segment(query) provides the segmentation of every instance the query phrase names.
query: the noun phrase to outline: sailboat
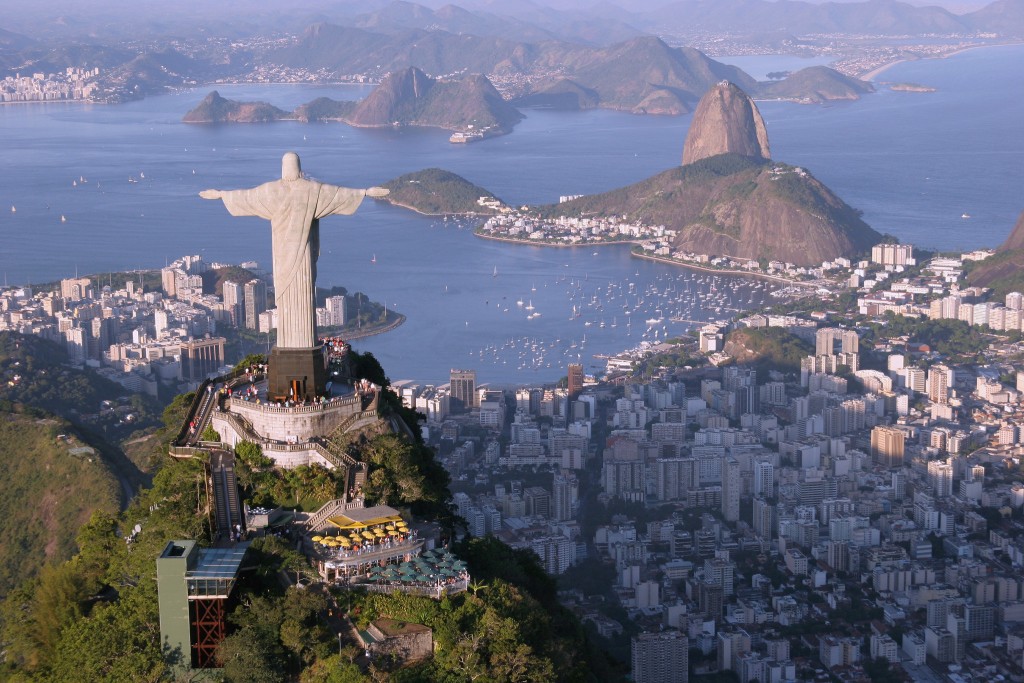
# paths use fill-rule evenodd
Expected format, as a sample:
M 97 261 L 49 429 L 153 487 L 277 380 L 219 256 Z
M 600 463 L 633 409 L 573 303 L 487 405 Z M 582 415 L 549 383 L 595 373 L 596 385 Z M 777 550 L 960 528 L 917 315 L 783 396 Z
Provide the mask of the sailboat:
M 375 252 L 372 256 L 371 261 L 372 265 L 376 263 L 376 259 Z
M 498 273 L 496 265 L 495 264 L 494 269 L 492 275 L 492 277 L 496 277 Z
M 534 310 L 534 306 L 532 304 L 532 298 L 529 302 L 529 304 L 525 306 L 525 310 L 529 310 L 530 311 Z
M 14 213 L 16 212 L 16 208 L 13 204 L 11 207 L 11 212 Z
M 62 223 L 67 222 L 66 216 L 62 214 L 60 219 Z

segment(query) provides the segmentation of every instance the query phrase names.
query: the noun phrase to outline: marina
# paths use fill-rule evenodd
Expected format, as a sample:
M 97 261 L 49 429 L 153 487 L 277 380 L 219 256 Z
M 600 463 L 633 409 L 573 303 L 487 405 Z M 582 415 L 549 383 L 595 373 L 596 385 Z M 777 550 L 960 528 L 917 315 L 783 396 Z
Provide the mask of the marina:
M 502 370 L 513 369 L 518 373 L 561 371 L 567 363 L 583 363 L 588 371 L 604 367 L 599 361 L 608 354 L 593 351 L 596 344 L 604 347 L 607 340 L 620 339 L 626 346 L 663 341 L 689 332 L 703 324 L 725 320 L 772 299 L 782 286 L 761 281 L 676 269 L 648 279 L 638 269 L 628 278 L 610 279 L 561 275 L 540 282 L 547 308 L 557 311 L 559 307 L 568 308 L 567 323 L 554 335 L 521 334 L 469 350 L 467 361 L 486 376 L 488 367 Z M 515 316 L 531 320 L 540 315 L 530 297 L 528 306 L 521 306 L 526 294 L 516 299 L 517 306 L 511 309 Z M 511 311 L 499 302 L 497 306 L 505 314 Z M 619 316 L 625 321 L 623 331 L 619 331 Z

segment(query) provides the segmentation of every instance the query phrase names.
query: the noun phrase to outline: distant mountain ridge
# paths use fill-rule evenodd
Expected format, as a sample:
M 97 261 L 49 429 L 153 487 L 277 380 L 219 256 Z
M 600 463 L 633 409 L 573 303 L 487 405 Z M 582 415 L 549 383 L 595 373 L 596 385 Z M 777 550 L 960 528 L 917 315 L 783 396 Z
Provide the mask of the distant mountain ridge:
M 688 113 L 707 89 L 720 80 L 730 80 L 754 96 L 819 101 L 831 99 L 853 99 L 873 89 L 869 84 L 842 75 L 824 66 L 800 72 L 781 82 L 760 84 L 739 68 L 713 60 L 694 48 L 673 48 L 655 36 L 642 36 L 601 48 L 559 42 L 529 43 L 420 30 L 395 34 L 371 33 L 362 29 L 321 24 L 310 28 L 297 45 L 280 50 L 273 58 L 293 68 L 322 69 L 344 73 L 362 73 L 382 69 L 392 73 L 416 67 L 426 73 L 445 74 L 464 71 L 512 76 L 531 71 L 548 71 L 560 74 L 534 84 L 514 100 L 520 106 L 556 106 L 585 109 L 594 106 L 638 113 L 676 115 Z
M 712 2 L 697 0 L 680 0 L 660 8 L 658 12 L 644 13 L 634 17 L 637 26 L 650 30 L 659 25 L 690 32 L 741 32 L 753 34 L 765 34 L 781 31 L 796 35 L 836 33 L 874 35 L 962 34 L 977 31 L 992 32 L 1002 36 L 1024 36 L 1024 3 L 1019 0 L 998 0 L 974 12 L 958 14 L 937 6 L 920 6 L 894 0 L 869 0 L 862 2 L 834 2 L 814 3 L 795 0 L 776 2 L 768 0 L 719 0 Z

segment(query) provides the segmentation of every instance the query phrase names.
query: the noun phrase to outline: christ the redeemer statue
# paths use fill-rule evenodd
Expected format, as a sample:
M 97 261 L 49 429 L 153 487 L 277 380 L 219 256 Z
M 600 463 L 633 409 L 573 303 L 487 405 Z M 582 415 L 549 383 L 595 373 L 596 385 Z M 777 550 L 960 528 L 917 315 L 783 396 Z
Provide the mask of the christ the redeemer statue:
M 352 215 L 366 196 L 382 197 L 390 193 L 387 189 L 375 187 L 364 190 L 334 186 L 302 178 L 299 155 L 289 151 L 282 158 L 282 178 L 250 189 L 232 190 L 203 190 L 199 195 L 206 199 L 221 199 L 232 216 L 257 216 L 271 221 L 272 234 L 273 278 L 278 316 L 278 333 L 276 349 L 294 358 L 300 350 L 307 353 L 316 347 L 315 320 L 315 296 L 316 264 L 319 254 L 319 219 L 331 215 Z M 305 374 L 297 365 L 292 372 L 285 371 L 289 382 L 298 378 L 305 385 Z M 283 385 L 277 390 L 286 393 Z

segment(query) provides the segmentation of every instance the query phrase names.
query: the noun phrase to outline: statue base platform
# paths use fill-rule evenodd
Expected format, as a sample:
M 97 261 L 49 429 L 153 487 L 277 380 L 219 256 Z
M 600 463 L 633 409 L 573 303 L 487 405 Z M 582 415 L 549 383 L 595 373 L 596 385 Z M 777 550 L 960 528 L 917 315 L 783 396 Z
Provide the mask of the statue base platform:
M 268 362 L 268 384 L 267 391 L 268 397 L 275 400 L 312 401 L 326 392 L 327 374 L 326 357 L 322 346 L 304 349 L 290 348 L 273 348 Z

